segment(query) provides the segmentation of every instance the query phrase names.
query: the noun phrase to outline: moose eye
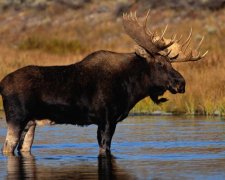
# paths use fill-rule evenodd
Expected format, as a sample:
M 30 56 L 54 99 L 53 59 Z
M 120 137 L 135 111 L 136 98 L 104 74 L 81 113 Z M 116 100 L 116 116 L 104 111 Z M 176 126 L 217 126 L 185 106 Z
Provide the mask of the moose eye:
M 159 61 L 157 64 L 161 67 L 165 66 L 164 65 L 163 63 Z

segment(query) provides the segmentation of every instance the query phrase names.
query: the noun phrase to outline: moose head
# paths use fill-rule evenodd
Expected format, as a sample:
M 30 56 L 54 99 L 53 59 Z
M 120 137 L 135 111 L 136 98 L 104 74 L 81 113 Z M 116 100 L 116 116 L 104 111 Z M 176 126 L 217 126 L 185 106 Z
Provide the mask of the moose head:
M 147 23 L 149 14 L 149 10 L 142 24 L 137 18 L 136 12 L 128 14 L 123 14 L 123 22 L 124 28 L 127 34 L 138 44 L 135 49 L 136 54 L 141 57 L 145 59 L 148 63 L 150 67 L 149 69 L 150 77 L 155 77 L 151 79 L 151 85 L 149 92 L 151 99 L 157 104 L 168 100 L 164 98 L 158 99 L 158 96 L 162 95 L 168 89 L 172 94 L 179 93 L 185 93 L 185 81 L 182 75 L 172 67 L 172 63 L 181 62 L 197 61 L 205 57 L 208 51 L 202 54 L 201 55 L 198 51 L 203 41 L 204 37 L 203 36 L 201 40 L 195 50 L 188 50 L 190 43 L 192 34 L 192 30 L 191 28 L 190 33 L 186 40 L 181 44 L 182 36 L 178 39 L 176 39 L 176 35 L 174 35 L 169 39 L 164 37 L 168 26 L 167 25 L 160 36 L 156 31 L 152 31 L 147 28 Z

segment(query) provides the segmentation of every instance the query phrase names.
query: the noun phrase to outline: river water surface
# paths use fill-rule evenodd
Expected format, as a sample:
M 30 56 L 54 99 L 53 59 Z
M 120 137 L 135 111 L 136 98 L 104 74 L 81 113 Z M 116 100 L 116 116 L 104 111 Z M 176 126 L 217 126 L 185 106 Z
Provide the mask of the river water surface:
M 93 125 L 86 127 L 80 127 L 69 125 L 38 126 L 36 130 L 35 139 L 32 149 L 32 154 L 18 154 L 5 156 L 0 153 L 0 179 L 49 179 L 53 180 L 62 179 L 147 179 L 212 179 L 214 180 L 225 179 L 225 120 L 221 118 L 191 117 L 173 116 L 136 116 L 129 117 L 117 126 L 112 145 L 112 156 L 104 157 L 98 155 L 98 147 L 96 137 L 97 127 Z M 4 118 L 0 122 L 0 147 L 3 144 L 6 132 L 6 126 Z

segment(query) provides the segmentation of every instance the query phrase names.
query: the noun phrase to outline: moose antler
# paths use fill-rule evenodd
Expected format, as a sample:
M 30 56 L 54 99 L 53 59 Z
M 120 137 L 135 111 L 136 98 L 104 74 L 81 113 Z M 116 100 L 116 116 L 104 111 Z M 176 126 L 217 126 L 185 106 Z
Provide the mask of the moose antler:
M 175 62 L 184 62 L 193 61 L 197 61 L 205 57 L 208 52 L 207 50 L 205 53 L 201 54 L 198 51 L 204 39 L 204 35 L 202 38 L 199 43 L 197 47 L 194 51 L 192 50 L 190 50 L 187 54 L 186 52 L 191 41 L 192 31 L 192 27 L 189 34 L 189 35 L 185 41 L 181 44 L 178 43 L 181 41 L 182 36 L 181 35 L 180 39 L 175 41 L 171 46 L 167 48 L 162 51 L 161 51 L 158 53 L 162 55 L 168 57 L 172 63 Z M 196 56 L 192 55 L 194 54 L 198 54 Z M 170 41 L 166 39 L 164 39 L 167 41 Z
M 171 40 L 168 42 L 165 41 L 164 35 L 167 29 L 167 25 L 163 32 L 161 36 L 159 36 L 158 37 L 157 32 L 151 32 L 147 27 L 147 22 L 149 14 L 150 11 L 148 11 L 145 18 L 144 22 L 142 24 L 140 23 L 139 22 L 136 15 L 136 12 L 128 14 L 127 13 L 123 14 L 123 22 L 124 28 L 126 32 L 130 37 L 136 41 L 136 43 L 145 49 L 152 55 L 154 55 L 163 50 L 171 46 L 175 41 L 175 37 Z
M 192 28 L 191 31 L 188 37 L 182 45 L 181 45 L 177 43 L 174 44 L 174 47 L 171 47 L 171 51 L 175 50 L 176 48 L 177 53 L 176 58 L 170 58 L 171 62 L 182 62 L 197 61 L 205 57 L 208 52 L 209 51 L 207 51 L 202 54 L 199 52 L 198 51 L 204 39 L 204 35 L 202 38 L 199 43 L 197 47 L 194 51 L 192 50 L 190 50 L 187 54 L 186 51 L 187 49 L 190 44 L 192 32 Z M 196 56 L 192 55 L 194 54 L 198 54 Z
M 177 40 L 175 35 L 172 36 L 171 39 L 164 38 L 164 36 L 168 26 L 166 26 L 160 37 L 157 33 L 158 32 L 152 32 L 147 28 L 147 24 L 149 13 L 151 11 L 148 11 L 144 20 L 143 23 L 140 23 L 137 18 L 136 12 L 132 13 L 131 11 L 129 14 L 125 13 L 123 15 L 123 22 L 124 28 L 126 32 L 131 38 L 135 40 L 137 44 L 143 48 L 149 53 L 152 55 L 159 54 L 160 54 L 169 58 L 171 62 L 180 62 L 197 61 L 205 57 L 208 52 L 207 50 L 204 54 L 200 54 L 198 51 L 204 39 L 204 36 L 201 40 L 195 51 L 191 50 L 187 53 L 186 52 L 191 41 L 192 31 L 192 27 L 189 34 L 189 35 L 185 41 L 181 44 L 178 43 L 182 40 L 182 36 Z M 198 54 L 196 56 L 192 55 L 194 54 Z

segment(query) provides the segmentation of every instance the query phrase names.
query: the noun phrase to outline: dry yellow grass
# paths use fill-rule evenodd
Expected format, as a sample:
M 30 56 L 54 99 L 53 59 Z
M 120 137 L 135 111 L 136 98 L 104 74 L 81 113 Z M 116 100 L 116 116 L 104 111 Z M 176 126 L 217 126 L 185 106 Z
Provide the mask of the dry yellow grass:
M 185 94 L 173 95 L 167 93 L 163 95 L 171 100 L 159 106 L 155 105 L 147 98 L 140 102 L 133 110 L 133 112 L 150 112 L 158 110 L 180 113 L 197 114 L 203 114 L 210 115 L 212 114 L 225 115 L 225 54 L 224 50 L 225 44 L 225 14 L 224 10 L 216 12 L 203 11 L 198 13 L 191 12 L 183 17 L 178 16 L 180 12 L 169 10 L 161 12 L 159 17 L 159 11 L 153 11 L 151 25 L 154 25 L 154 28 L 162 28 L 166 22 L 170 24 L 168 32 L 168 36 L 173 34 L 175 30 L 179 34 L 188 34 L 189 28 L 192 27 L 194 31 L 193 42 L 193 47 L 200 38 L 202 34 L 205 35 L 205 40 L 202 46 L 202 50 L 209 50 L 207 57 L 199 62 L 174 64 L 174 67 L 185 77 L 187 84 Z M 65 27 L 61 26 L 58 28 L 48 28 L 44 26 L 39 27 L 31 31 L 23 32 L 21 36 L 15 40 L 13 36 L 6 36 L 5 40 L 0 45 L 0 78 L 2 78 L 7 74 L 23 66 L 32 64 L 41 65 L 58 65 L 74 63 L 80 60 L 93 51 L 101 49 L 110 50 L 120 52 L 131 52 L 133 48 L 134 43 L 124 32 L 122 26 L 121 19 L 112 18 L 105 13 L 105 18 L 97 22 L 94 26 L 89 24 L 89 15 L 83 18 L 79 18 Z M 78 41 L 83 50 L 73 49 L 63 52 L 54 51 L 54 46 L 63 47 L 60 45 L 54 45 L 55 41 L 51 42 L 52 39 L 57 39 L 63 41 L 65 47 L 69 41 Z M 26 47 L 29 39 L 34 37 L 47 39 L 51 45 L 46 47 L 53 47 L 52 51 L 41 47 L 34 48 Z M 1 33 L 6 35 L 6 31 Z M 25 43 L 25 48 L 23 47 Z

